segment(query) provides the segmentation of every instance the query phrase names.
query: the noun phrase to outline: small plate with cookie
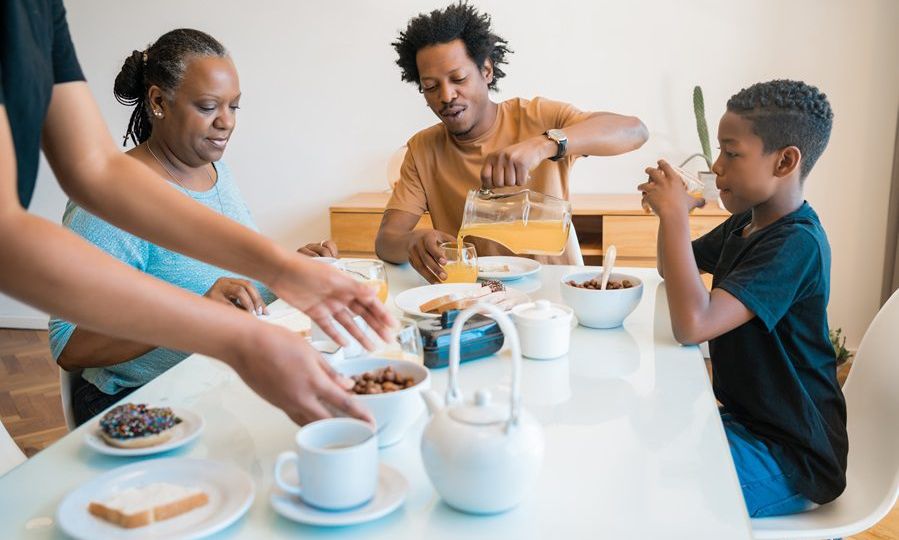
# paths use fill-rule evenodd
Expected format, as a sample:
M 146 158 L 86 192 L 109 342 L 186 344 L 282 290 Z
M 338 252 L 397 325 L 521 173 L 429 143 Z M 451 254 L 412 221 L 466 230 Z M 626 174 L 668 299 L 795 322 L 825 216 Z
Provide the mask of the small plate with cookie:
M 204 427 L 204 419 L 192 411 L 183 408 L 153 407 L 144 404 L 126 403 L 114 407 L 99 417 L 85 434 L 85 444 L 101 454 L 132 457 L 154 454 L 169 451 L 189 443 L 198 437 Z

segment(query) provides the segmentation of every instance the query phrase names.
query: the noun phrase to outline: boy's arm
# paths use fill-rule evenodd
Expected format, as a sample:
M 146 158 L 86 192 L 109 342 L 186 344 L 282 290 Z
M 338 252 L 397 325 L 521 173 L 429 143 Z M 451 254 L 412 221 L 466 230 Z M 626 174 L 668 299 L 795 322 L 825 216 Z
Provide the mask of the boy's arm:
M 756 315 L 727 291 L 716 289 L 709 293 L 702 282 L 693 252 L 689 227 L 689 209 L 697 203 L 686 192 L 679 178 L 666 162 L 660 161 L 660 169 L 647 168 L 650 180 L 639 188 L 660 219 L 658 238 L 659 269 L 664 271 L 666 290 L 675 338 L 681 343 L 688 344 L 700 343 L 725 333 L 751 320 Z

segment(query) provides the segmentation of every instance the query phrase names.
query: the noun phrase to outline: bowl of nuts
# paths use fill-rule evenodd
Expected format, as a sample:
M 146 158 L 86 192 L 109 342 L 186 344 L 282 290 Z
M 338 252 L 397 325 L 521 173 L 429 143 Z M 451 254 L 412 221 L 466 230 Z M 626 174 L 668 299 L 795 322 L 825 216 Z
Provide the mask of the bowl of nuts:
M 580 324 L 587 327 L 604 329 L 620 327 L 624 320 L 636 307 L 642 298 L 643 284 L 638 277 L 612 272 L 606 289 L 601 289 L 600 278 L 594 270 L 569 274 L 563 277 L 560 284 L 562 300 L 572 308 Z
M 423 399 L 419 393 L 430 388 L 430 373 L 428 369 L 417 363 L 401 360 L 393 360 L 371 357 L 361 359 L 344 361 L 334 368 L 353 381 L 354 385 L 350 391 L 356 394 L 356 398 L 369 410 L 376 420 L 380 447 L 390 446 L 400 441 L 408 429 L 425 411 Z

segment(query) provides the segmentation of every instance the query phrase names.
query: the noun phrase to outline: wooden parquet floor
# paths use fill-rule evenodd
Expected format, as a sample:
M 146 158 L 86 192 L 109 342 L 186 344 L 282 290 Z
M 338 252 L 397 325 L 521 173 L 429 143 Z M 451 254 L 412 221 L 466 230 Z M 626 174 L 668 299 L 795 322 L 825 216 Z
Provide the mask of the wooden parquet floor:
M 49 352 L 48 333 L 44 331 L 10 330 L 0 329 L 0 419 L 16 442 L 29 457 L 56 441 L 67 433 L 60 402 L 58 369 Z M 899 540 L 899 503 L 888 516 L 873 528 L 863 533 L 848 538 L 847 540 Z M 841 382 L 845 380 L 851 365 L 845 365 L 839 372 Z

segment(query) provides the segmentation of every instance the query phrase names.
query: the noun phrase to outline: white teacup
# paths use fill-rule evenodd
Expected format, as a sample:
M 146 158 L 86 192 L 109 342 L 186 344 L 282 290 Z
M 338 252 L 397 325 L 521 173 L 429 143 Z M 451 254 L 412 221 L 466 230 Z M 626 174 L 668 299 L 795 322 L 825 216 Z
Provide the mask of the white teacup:
M 278 456 L 274 470 L 274 477 L 277 484 L 283 491 L 300 497 L 306 504 L 326 510 L 344 510 L 364 504 L 374 496 L 377 484 L 379 464 L 377 438 L 373 426 L 359 420 L 347 418 L 330 418 L 311 423 L 300 429 L 295 438 L 297 451 L 284 451 Z M 299 474 L 299 485 L 288 483 L 282 476 L 284 465 L 294 462 Z

